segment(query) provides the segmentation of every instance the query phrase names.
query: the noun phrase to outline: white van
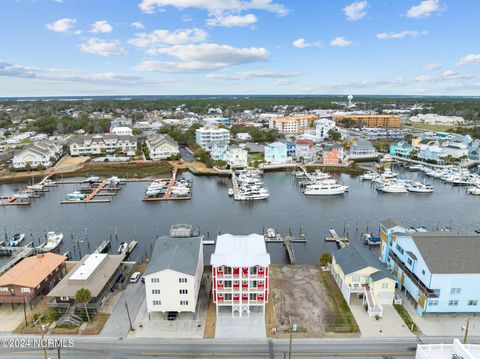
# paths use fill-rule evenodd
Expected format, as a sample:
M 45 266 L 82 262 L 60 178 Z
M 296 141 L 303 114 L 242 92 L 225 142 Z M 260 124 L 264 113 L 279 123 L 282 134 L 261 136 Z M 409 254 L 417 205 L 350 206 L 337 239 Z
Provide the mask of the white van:
M 134 272 L 131 276 L 129 282 L 132 283 L 136 283 L 139 279 L 141 275 L 141 273 L 139 272 Z

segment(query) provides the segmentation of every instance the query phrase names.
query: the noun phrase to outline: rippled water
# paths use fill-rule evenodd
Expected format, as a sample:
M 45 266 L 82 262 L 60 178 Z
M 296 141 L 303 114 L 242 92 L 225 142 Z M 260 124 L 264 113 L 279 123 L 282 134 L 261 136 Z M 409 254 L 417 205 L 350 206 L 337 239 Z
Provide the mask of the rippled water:
M 226 194 L 231 181 L 215 177 L 193 177 L 193 197 L 191 201 L 143 202 L 142 197 L 147 183 L 127 183 L 110 204 L 59 204 L 65 195 L 75 189 L 75 185 L 60 185 L 33 202 L 31 206 L 0 207 L 0 225 L 4 225 L 9 235 L 19 231 L 27 233 L 27 240 L 33 240 L 37 246 L 47 230 L 63 231 L 65 237 L 60 252 L 71 251 L 77 259 L 79 251 L 73 252 L 73 247 L 78 241 L 82 255 L 94 250 L 103 240 L 112 238 L 112 252 L 116 251 L 120 242 L 137 238 L 140 243 L 132 254 L 132 259 L 140 259 L 149 253 L 157 235 L 167 235 L 172 224 L 179 223 L 190 223 L 200 227 L 202 233 L 214 238 L 219 232 L 237 234 L 261 233 L 264 227 L 278 228 L 283 235 L 290 231 L 297 236 L 300 228 L 306 233 L 308 244 L 294 244 L 298 263 L 317 263 L 321 252 L 335 248 L 334 244 L 323 242 L 329 228 L 333 228 L 341 235 L 347 231 L 354 246 L 363 247 L 359 240 L 361 232 L 378 230 L 379 220 L 390 217 L 407 226 L 426 225 L 430 230 L 451 225 L 454 232 L 463 234 L 472 233 L 474 229 L 480 227 L 480 197 L 465 194 L 465 187 L 454 187 L 432 179 L 435 189 L 434 194 L 385 194 L 376 192 L 370 182 L 361 182 L 358 178 L 340 174 L 339 181 L 349 186 L 351 191 L 343 196 L 319 197 L 305 196 L 299 191 L 290 175 L 282 172 L 264 174 L 264 181 L 270 192 L 269 200 L 250 202 L 236 202 Z M 272 256 L 272 262 L 287 262 L 285 250 L 281 244 L 269 244 L 268 249 Z M 0 194 L 6 195 L 24 187 L 24 185 L 0 185 Z M 406 172 L 404 176 L 423 179 L 423 174 Z M 214 246 L 206 246 L 205 250 L 207 262 Z M 4 235 L 0 227 L 0 239 Z

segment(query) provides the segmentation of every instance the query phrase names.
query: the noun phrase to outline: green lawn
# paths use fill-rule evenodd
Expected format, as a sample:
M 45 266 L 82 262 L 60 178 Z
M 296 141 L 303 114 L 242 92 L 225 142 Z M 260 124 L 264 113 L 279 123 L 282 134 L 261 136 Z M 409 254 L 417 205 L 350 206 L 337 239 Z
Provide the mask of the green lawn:
M 394 303 L 394 307 L 397 312 L 403 320 L 409 329 L 412 333 L 417 334 L 421 333 L 419 329 L 412 319 L 410 315 L 403 305 L 395 304 Z

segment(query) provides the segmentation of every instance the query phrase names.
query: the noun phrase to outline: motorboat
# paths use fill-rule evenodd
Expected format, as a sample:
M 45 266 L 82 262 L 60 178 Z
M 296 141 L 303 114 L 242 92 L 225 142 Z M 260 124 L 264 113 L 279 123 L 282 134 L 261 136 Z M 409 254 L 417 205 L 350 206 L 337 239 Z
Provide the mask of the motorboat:
M 432 185 L 427 183 L 416 182 L 412 184 L 406 187 L 409 192 L 422 193 L 432 193 L 433 191 L 433 187 Z
M 304 192 L 305 195 L 338 195 L 343 194 L 348 191 L 348 186 L 345 186 L 335 183 L 322 182 L 320 183 L 307 186 Z
M 418 165 L 413 165 L 408 167 L 408 170 L 411 172 L 417 172 L 422 171 L 424 170 L 424 166 L 420 164 L 416 164 Z
M 44 252 L 49 252 L 55 250 L 61 243 L 63 239 L 63 233 L 57 233 L 52 231 L 47 233 L 47 238 L 46 242 L 39 246 L 38 249 Z
M 229 188 L 228 190 L 228 194 L 229 196 L 233 196 L 234 195 L 234 191 L 233 188 Z
M 386 154 L 381 158 L 380 162 L 385 163 L 385 162 L 389 163 L 387 162 L 392 162 L 393 160 L 392 156 L 388 154 Z
M 20 243 L 24 240 L 25 236 L 25 234 L 21 233 L 17 233 L 13 235 L 12 239 L 6 241 L 5 245 L 8 247 L 18 247 Z
M 87 177 L 84 181 L 84 183 L 94 183 L 98 182 L 99 178 L 98 176 L 91 176 Z
M 190 190 L 190 189 L 186 187 L 182 187 L 174 186 L 172 190 L 172 194 L 178 196 L 186 196 L 189 194 Z
M 392 171 L 391 169 L 387 168 L 386 168 L 382 174 L 381 173 L 382 178 L 387 179 L 392 179 L 398 176 L 397 175 L 397 174 L 393 172 Z
M 272 228 L 268 228 L 266 232 L 266 234 L 267 238 L 271 239 L 275 239 L 276 237 L 276 233 L 274 229 Z
M 119 247 L 117 251 L 120 254 L 126 254 L 128 247 L 128 243 L 124 242 L 122 242 Z
M 67 200 L 79 201 L 84 200 L 86 196 L 85 194 L 80 192 L 81 191 L 74 191 L 74 192 L 67 194 L 66 197 Z
M 29 199 L 30 197 L 31 196 L 27 193 L 21 192 L 22 193 L 17 193 L 12 195 L 12 197 L 19 199 Z
M 149 188 L 145 191 L 145 195 L 148 197 L 149 196 L 155 196 L 161 193 L 161 189 L 152 188 L 154 189 Z
M 377 184 L 376 189 L 379 191 L 386 193 L 406 193 L 407 191 L 406 185 L 402 183 L 397 181 L 394 181 L 390 182 L 386 182 L 382 184 Z
M 261 200 L 266 199 L 270 196 L 269 195 L 268 191 L 265 193 L 256 192 L 244 193 L 238 196 L 238 199 L 241 200 Z
M 43 191 L 44 186 L 40 184 L 34 184 L 32 185 L 28 185 L 27 188 L 28 190 L 40 192 L 41 191 Z
M 364 244 L 367 245 L 379 245 L 381 240 L 380 237 L 376 236 L 372 235 L 374 234 L 363 233 L 361 237 Z
M 467 193 L 468 193 L 472 195 L 480 195 L 480 188 L 479 186 L 475 186 L 473 187 L 468 187 L 467 189 Z
M 361 180 L 370 180 L 370 181 L 374 179 L 377 175 L 377 173 L 373 171 L 370 171 L 366 173 L 361 176 Z

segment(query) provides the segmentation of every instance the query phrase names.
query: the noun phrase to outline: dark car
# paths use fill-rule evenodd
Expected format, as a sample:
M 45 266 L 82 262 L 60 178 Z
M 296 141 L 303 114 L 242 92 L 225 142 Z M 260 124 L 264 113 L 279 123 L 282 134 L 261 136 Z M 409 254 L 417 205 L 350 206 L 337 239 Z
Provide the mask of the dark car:
M 167 320 L 172 321 L 176 319 L 177 318 L 177 314 L 179 313 L 176 312 L 168 312 L 167 315 Z

